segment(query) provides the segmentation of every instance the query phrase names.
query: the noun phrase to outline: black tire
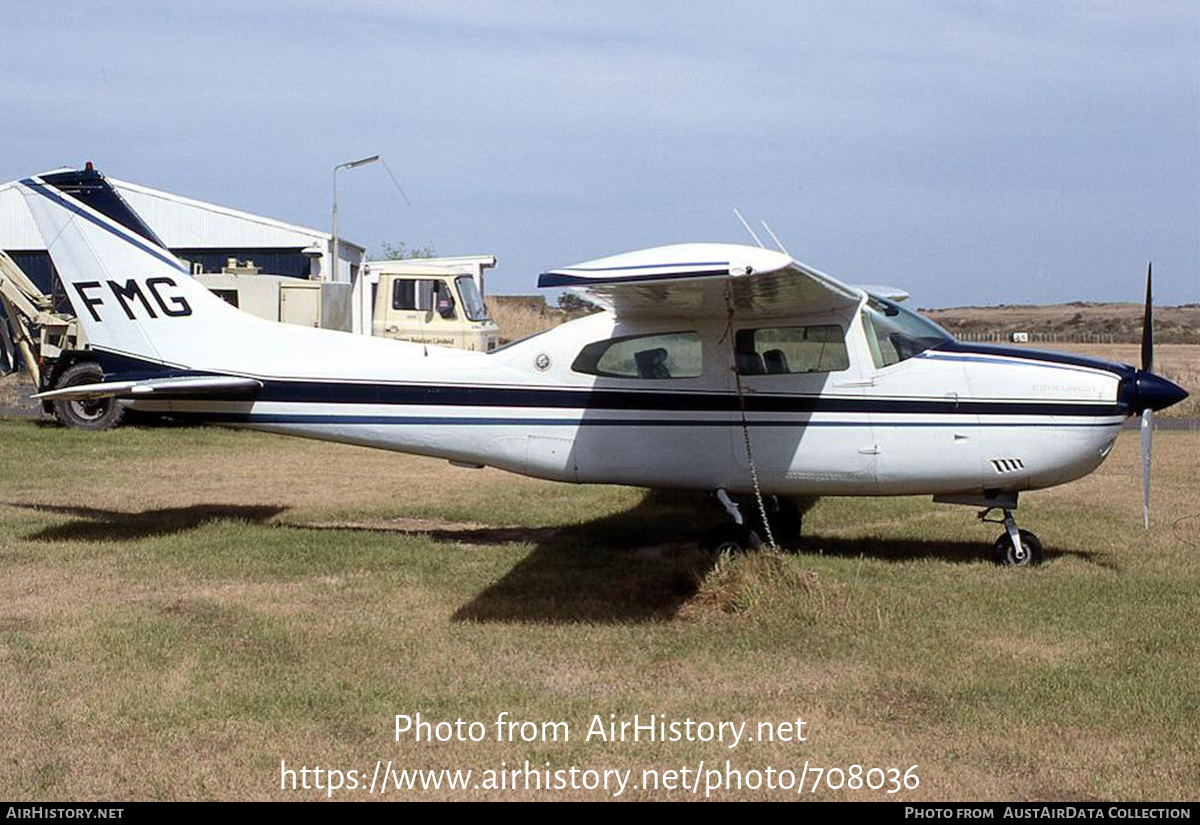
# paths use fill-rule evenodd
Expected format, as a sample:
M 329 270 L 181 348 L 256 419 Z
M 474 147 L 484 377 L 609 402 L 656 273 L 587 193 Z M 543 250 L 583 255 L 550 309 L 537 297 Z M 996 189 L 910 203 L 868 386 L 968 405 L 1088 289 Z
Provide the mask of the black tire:
M 791 500 L 774 496 L 763 498 L 772 537 L 780 544 L 791 543 L 800 538 L 802 530 L 803 515 L 799 506 Z M 750 506 L 753 516 L 752 521 L 755 532 L 765 537 L 766 533 L 761 523 L 762 519 L 756 502 L 752 502 Z
M 1044 559 L 1044 548 L 1037 536 L 1029 531 L 1019 530 L 1019 534 L 1025 553 L 1023 558 L 1018 559 L 1016 551 L 1012 541 L 1007 532 L 1001 534 L 994 544 L 993 553 L 993 558 L 996 564 L 1003 566 L 1019 566 L 1026 567 L 1039 565 Z
M 126 414 L 126 408 L 112 398 L 91 400 L 61 401 L 52 402 L 55 417 L 63 427 L 97 431 L 111 429 L 120 425 Z M 85 361 L 73 365 L 64 371 L 55 382 L 54 390 L 83 384 L 99 383 L 104 380 L 103 372 L 95 362 Z
M 747 526 L 730 523 L 724 523 L 713 529 L 703 543 L 704 549 L 710 552 L 717 553 L 727 552 L 737 554 L 759 549 L 762 545 L 762 541 L 756 532 Z

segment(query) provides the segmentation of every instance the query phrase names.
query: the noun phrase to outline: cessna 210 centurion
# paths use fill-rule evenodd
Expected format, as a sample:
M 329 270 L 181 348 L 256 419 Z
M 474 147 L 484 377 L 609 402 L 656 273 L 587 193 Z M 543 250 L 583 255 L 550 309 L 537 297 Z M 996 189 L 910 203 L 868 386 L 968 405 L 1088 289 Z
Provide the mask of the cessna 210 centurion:
M 1152 412 L 1186 398 L 1185 391 L 1153 373 L 1148 281 L 1143 368 L 1056 353 L 964 343 L 897 303 L 903 292 L 850 286 L 771 249 L 727 244 L 683 244 L 631 252 L 544 273 L 539 287 L 578 289 L 606 310 L 485 354 L 272 323 L 242 313 L 200 286 L 98 172 L 65 170 L 25 179 L 21 188 L 106 379 L 41 394 L 47 399 L 113 398 L 132 407 L 192 419 L 443 458 L 457 464 L 493 467 L 550 480 L 713 491 L 732 517 L 711 543 L 729 549 L 800 528 L 794 497 L 829 495 L 923 495 L 1003 514 L 994 556 L 999 563 L 1033 565 L 1042 558 L 1042 544 L 1013 521 L 1019 493 L 1069 482 L 1095 470 L 1108 454 L 1125 419 L 1141 413 L 1146 496 Z M 759 515 L 744 517 L 734 497 L 753 495 Z

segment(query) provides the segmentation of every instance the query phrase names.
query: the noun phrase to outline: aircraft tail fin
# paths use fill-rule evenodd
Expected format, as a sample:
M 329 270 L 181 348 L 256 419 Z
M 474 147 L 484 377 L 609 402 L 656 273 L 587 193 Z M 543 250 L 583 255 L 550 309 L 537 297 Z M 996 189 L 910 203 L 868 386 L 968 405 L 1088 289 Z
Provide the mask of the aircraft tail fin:
M 205 352 L 212 349 L 214 336 L 239 338 L 255 334 L 259 320 L 234 309 L 194 280 L 186 265 L 174 256 L 104 177 L 89 166 L 82 170 L 62 170 L 21 180 L 22 192 L 89 344 L 96 350 L 161 365 L 172 371 L 200 366 Z

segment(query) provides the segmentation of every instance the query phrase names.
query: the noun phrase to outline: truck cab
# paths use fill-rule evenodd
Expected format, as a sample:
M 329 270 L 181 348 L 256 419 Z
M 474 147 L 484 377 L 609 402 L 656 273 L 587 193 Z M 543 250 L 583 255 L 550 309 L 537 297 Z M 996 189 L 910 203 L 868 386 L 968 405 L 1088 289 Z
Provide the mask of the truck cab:
M 447 347 L 486 352 L 495 349 L 499 342 L 499 329 L 490 316 L 482 296 L 482 271 L 494 265 L 496 259 L 490 255 L 459 258 L 421 259 L 367 262 L 356 286 L 356 331 L 374 336 Z

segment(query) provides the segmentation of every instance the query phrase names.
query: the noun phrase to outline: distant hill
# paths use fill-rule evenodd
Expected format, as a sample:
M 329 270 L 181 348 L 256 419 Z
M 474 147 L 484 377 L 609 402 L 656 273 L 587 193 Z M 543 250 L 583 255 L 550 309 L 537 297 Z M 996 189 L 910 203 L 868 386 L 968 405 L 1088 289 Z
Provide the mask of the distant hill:
M 1142 305 L 1133 303 L 1074 302 L 1057 305 L 1003 305 L 988 307 L 962 307 L 938 309 L 919 309 L 920 313 L 930 318 L 956 336 L 968 340 L 1010 340 L 1013 332 L 1028 332 L 1031 343 L 1075 342 L 1084 343 L 1139 343 L 1142 335 Z M 499 322 L 500 317 L 521 316 L 520 331 L 527 334 L 531 327 L 548 328 L 578 315 L 547 305 L 542 295 L 491 295 L 488 300 Z M 1155 341 L 1162 343 L 1200 344 L 1200 303 L 1177 306 L 1156 306 L 1154 310 Z
M 964 307 L 940 309 L 920 309 L 922 313 L 958 337 L 966 339 L 1010 339 L 1013 332 L 1028 332 L 1031 342 L 1061 342 L 1134 343 L 1141 341 L 1143 308 L 1141 304 L 1117 303 L 1072 302 L 1058 305 L 1002 305 L 990 307 Z M 1155 306 L 1154 311 L 1155 341 L 1163 343 L 1200 343 L 1200 303 L 1178 306 Z

